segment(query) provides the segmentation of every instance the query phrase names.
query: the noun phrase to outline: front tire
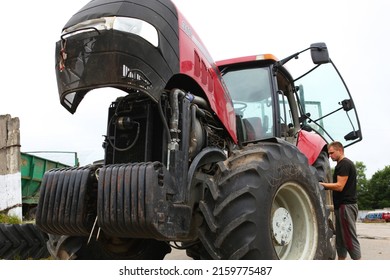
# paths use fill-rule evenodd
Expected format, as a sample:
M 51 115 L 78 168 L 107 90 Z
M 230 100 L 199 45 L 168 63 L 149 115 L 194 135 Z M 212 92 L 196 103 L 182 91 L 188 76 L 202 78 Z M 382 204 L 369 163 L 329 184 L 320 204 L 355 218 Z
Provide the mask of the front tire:
M 215 184 L 210 184 L 204 199 L 200 202 L 199 207 L 204 219 L 199 231 L 199 237 L 208 254 L 200 257 L 218 259 L 326 259 L 325 252 L 326 247 L 322 241 L 326 236 L 326 226 L 323 222 L 326 211 L 320 192 L 320 186 L 315 176 L 315 170 L 310 168 L 306 158 L 296 147 L 283 141 L 277 143 L 262 143 L 250 146 L 238 151 L 227 160 L 218 164 L 219 167 L 214 177 Z
M 88 237 L 63 236 L 49 235 L 48 246 L 48 250 L 53 258 L 65 260 L 71 259 L 84 260 L 163 260 L 167 254 L 171 252 L 171 248 L 167 242 L 150 239 L 113 238 L 109 237 L 101 236 L 99 240 L 94 240 L 93 238 L 88 242 Z

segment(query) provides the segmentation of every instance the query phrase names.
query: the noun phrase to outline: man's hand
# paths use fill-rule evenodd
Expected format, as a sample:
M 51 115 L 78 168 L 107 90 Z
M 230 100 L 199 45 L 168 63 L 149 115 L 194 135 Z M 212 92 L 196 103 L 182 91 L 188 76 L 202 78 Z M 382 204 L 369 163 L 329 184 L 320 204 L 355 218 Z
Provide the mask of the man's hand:
M 343 191 L 344 188 L 348 179 L 348 176 L 337 176 L 337 182 L 335 183 L 328 183 L 320 182 L 321 185 L 326 189 L 340 192 Z

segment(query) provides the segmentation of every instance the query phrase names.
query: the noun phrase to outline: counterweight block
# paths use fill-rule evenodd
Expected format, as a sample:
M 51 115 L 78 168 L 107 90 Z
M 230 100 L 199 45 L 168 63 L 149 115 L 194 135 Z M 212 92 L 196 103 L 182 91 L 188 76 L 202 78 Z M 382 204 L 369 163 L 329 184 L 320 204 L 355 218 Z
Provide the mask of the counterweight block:
M 163 164 L 158 162 L 149 162 L 147 163 L 138 163 L 107 165 L 101 168 L 99 172 L 98 197 L 97 210 L 98 208 L 98 225 L 105 234 L 112 236 L 138 238 L 150 238 L 160 240 L 169 240 L 187 234 L 190 226 L 191 208 L 185 205 L 178 203 L 174 203 L 175 192 L 172 187 L 174 186 L 172 177 Z
M 40 193 L 36 216 L 36 225 L 43 231 L 50 234 L 84 236 L 89 235 L 92 229 L 93 223 L 96 217 L 97 181 L 95 174 L 97 166 L 85 166 L 87 167 L 72 168 L 53 169 L 45 173 L 41 184 Z

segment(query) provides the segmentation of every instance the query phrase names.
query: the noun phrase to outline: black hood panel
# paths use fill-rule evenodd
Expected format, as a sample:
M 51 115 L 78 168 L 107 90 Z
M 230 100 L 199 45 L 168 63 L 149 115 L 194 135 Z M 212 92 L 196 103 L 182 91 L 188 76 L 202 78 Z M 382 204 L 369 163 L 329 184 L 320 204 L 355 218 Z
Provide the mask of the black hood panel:
M 140 89 L 157 101 L 161 91 L 172 76 L 180 71 L 179 64 L 179 44 L 178 15 L 175 7 L 170 0 L 151 0 L 145 1 L 139 0 L 125 1 L 103 0 L 96 0 L 90 2 L 69 19 L 63 30 L 87 20 L 114 16 L 135 18 L 148 22 L 157 29 L 159 38 L 159 46 L 155 47 L 139 36 L 129 33 L 113 30 L 98 32 L 93 30 L 68 37 L 63 34 L 62 39 L 56 43 L 56 72 L 58 89 L 62 105 L 73 114 L 87 92 L 95 88 L 106 87 L 120 88 L 126 91 L 130 89 Z M 139 76 L 138 82 L 134 82 L 133 76 Z

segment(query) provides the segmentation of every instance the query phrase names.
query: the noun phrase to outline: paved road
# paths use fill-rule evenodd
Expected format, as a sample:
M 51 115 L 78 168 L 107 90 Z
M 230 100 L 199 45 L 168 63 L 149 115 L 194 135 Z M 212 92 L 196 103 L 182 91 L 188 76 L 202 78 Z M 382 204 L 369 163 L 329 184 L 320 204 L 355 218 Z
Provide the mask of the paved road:
M 367 260 L 390 260 L 390 223 L 357 223 L 357 232 L 359 241 L 361 245 L 362 255 L 362 259 Z
M 367 260 L 390 260 L 390 223 L 361 223 L 357 223 L 357 228 L 358 238 L 360 242 L 361 246 L 362 254 L 362 259 Z M 187 260 L 191 258 L 187 257 L 184 251 L 173 250 L 171 254 L 167 255 L 165 259 L 170 260 Z

